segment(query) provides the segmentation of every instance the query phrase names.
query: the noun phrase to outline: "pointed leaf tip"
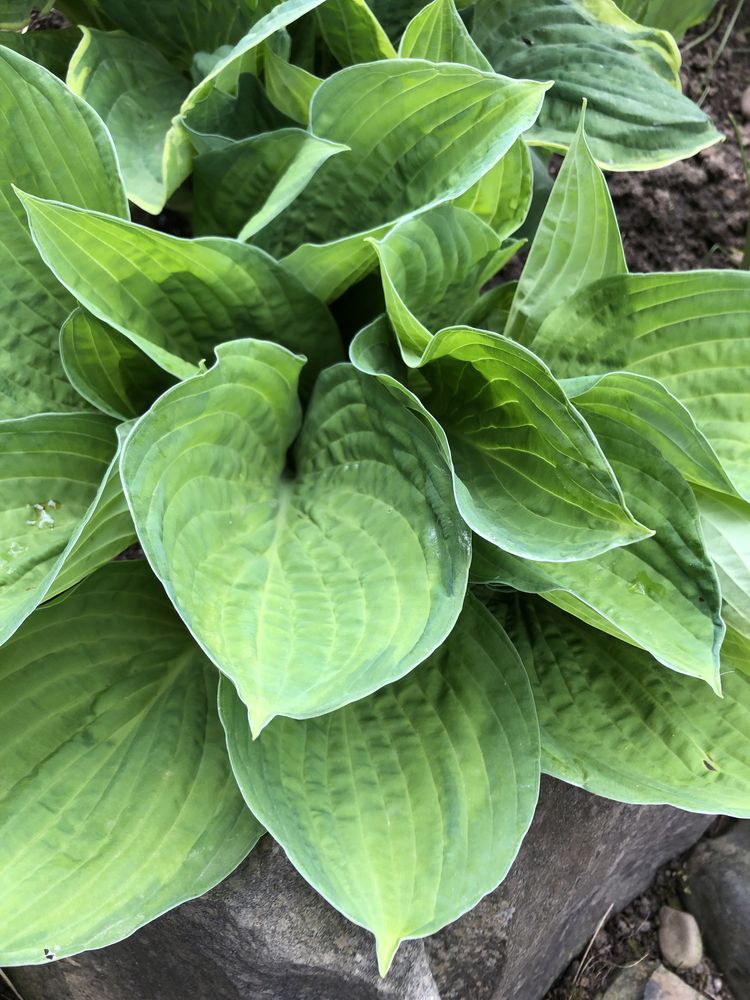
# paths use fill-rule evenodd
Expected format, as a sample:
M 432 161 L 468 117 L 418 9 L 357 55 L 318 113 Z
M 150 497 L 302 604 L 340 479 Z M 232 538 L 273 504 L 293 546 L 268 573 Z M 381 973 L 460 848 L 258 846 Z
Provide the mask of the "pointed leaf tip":
M 403 939 L 399 935 L 391 933 L 376 935 L 376 950 L 379 974 L 381 978 L 385 978 L 389 970 L 396 952 Z

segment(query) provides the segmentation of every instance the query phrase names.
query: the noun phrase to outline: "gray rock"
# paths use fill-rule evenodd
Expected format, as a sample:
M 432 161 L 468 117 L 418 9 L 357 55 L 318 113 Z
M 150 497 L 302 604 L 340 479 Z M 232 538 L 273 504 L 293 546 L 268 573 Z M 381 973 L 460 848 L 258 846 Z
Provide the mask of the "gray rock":
M 646 984 L 657 963 L 650 961 L 642 961 L 628 968 L 623 969 L 606 991 L 602 1000 L 643 1000 L 643 995 Z
M 703 959 L 703 948 L 700 930 L 694 916 L 690 913 L 667 906 L 663 906 L 660 911 L 659 920 L 659 947 L 662 956 L 669 965 L 678 970 L 694 969 Z
M 337 914 L 307 886 L 268 837 L 232 877 L 202 898 L 183 905 L 119 944 L 45 966 L 9 970 L 26 1000 L 307 1000 L 538 1000 L 586 943 L 611 903 L 616 911 L 648 886 L 657 867 L 695 843 L 711 820 L 662 806 L 640 807 L 609 802 L 550 779 L 544 779 L 537 815 L 508 879 L 471 912 L 432 938 L 403 945 L 385 982 L 377 976 L 372 937 Z
M 702 931 L 708 952 L 720 968 L 737 1000 L 750 1000 L 750 820 L 738 821 L 724 836 L 704 841 L 693 852 L 687 867 L 687 888 L 684 902 L 695 916 Z
M 676 975 L 660 965 L 654 972 L 646 984 L 643 994 L 643 1000 L 703 1000 L 703 995 L 696 991 Z

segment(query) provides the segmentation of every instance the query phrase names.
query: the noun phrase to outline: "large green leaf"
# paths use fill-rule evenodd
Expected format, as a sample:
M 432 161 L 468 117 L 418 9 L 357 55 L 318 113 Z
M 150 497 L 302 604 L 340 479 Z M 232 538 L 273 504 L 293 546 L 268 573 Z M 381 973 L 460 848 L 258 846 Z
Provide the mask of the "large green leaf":
M 601 277 L 627 271 L 620 234 L 607 183 L 592 157 L 586 140 L 583 113 L 577 131 L 555 182 L 543 213 L 514 297 L 505 334 L 527 345 L 549 312 L 580 288 Z
M 71 61 L 67 76 L 67 84 L 102 116 L 115 142 L 129 198 L 141 208 L 156 215 L 161 211 L 168 196 L 190 172 L 191 145 L 183 132 L 169 130 L 173 115 L 190 90 L 188 78 L 174 67 L 154 45 L 121 32 L 105 32 L 84 28 L 82 40 Z
M 527 349 L 500 335 L 465 327 L 445 328 L 432 338 L 412 373 L 401 372 L 389 353 L 388 325 L 381 321 L 362 331 L 351 346 L 351 358 L 360 370 L 374 374 L 416 410 L 431 427 L 453 467 L 456 498 L 464 520 L 478 534 L 504 550 L 524 558 L 566 562 L 586 558 L 648 537 L 652 532 L 632 518 L 610 466 L 586 423 L 546 367 Z
M 190 639 L 144 561 L 108 565 L 63 601 L 38 611 L 0 652 L 0 721 L 4 738 L 0 747 L 0 960 L 5 965 L 37 964 L 115 942 L 175 905 L 206 891 L 232 871 L 252 847 L 263 830 L 246 809 L 232 776 L 216 710 L 217 673 Z
M 375 266 L 375 254 L 365 238 L 383 236 L 389 227 L 404 217 L 463 195 L 500 160 L 518 137 L 536 119 L 547 84 L 512 80 L 459 65 L 439 65 L 419 60 L 390 59 L 346 68 L 322 83 L 313 96 L 310 128 L 318 137 L 349 146 L 351 150 L 328 160 L 295 202 L 263 231 L 259 242 L 276 256 L 287 255 L 287 264 L 312 289 L 325 299 L 334 298 Z M 372 109 L 363 117 L 362 107 Z
M 53 410 L 58 411 L 80 409 L 80 400 L 66 379 L 57 352 L 58 330 L 75 303 L 44 265 L 31 238 L 23 209 L 12 189 L 12 182 L 42 197 L 59 198 L 114 214 L 128 214 L 113 145 L 99 117 L 47 70 L 7 48 L 0 48 L 0 115 L 13 127 L 0 148 L 0 312 L 2 316 L 2 338 L 0 342 L 0 419 Z
M 542 767 L 546 772 L 604 797 L 635 803 L 665 803 L 690 811 L 750 817 L 750 643 L 723 673 L 723 698 L 718 698 L 696 680 L 666 671 L 646 653 L 590 628 L 538 598 L 511 598 L 497 613 L 525 664 L 534 692 L 542 735 Z
M 321 139 L 299 128 L 285 128 L 244 139 L 198 157 L 195 162 L 193 188 L 195 201 L 194 230 L 197 234 L 227 235 L 246 241 L 269 223 L 291 204 L 325 162 L 331 157 L 346 151 L 348 147 Z
M 704 544 L 699 513 L 693 493 L 677 470 L 631 426 L 583 407 L 583 412 L 617 475 L 627 502 L 636 517 L 655 531 L 654 537 L 609 551 L 594 559 L 570 563 L 530 562 L 478 543 L 472 568 L 475 578 L 543 594 L 549 600 L 592 625 L 641 646 L 670 669 L 701 678 L 720 691 L 719 650 L 724 634 L 719 583 Z
M 626 424 L 649 441 L 692 484 L 735 495 L 736 491 L 725 473 L 716 453 L 696 424 L 690 412 L 665 386 L 651 377 L 627 372 L 613 372 L 605 375 L 563 380 L 562 384 L 569 397 L 588 414 L 600 414 Z
M 82 309 L 77 308 L 65 322 L 60 333 L 60 353 L 65 371 L 71 383 L 85 400 L 101 411 L 118 419 L 127 420 L 141 415 L 175 380 L 129 339 Z
M 680 58 L 675 43 L 667 33 L 640 26 L 622 14 L 611 0 L 479 0 L 474 12 L 473 36 L 494 67 L 507 75 L 557 81 L 528 139 L 556 150 L 566 150 L 573 140 L 583 98 L 588 99 L 587 129 L 592 151 L 598 162 L 609 169 L 632 170 L 655 168 L 689 156 L 722 138 L 707 116 L 680 92 L 679 72 Z
M 433 0 L 408 23 L 399 46 L 399 55 L 403 58 L 416 58 L 427 59 L 437 63 L 448 62 L 464 64 L 485 71 L 492 71 L 492 66 L 476 45 L 459 15 L 453 0 Z
M 346 365 L 335 366 L 320 376 L 301 431 L 296 386 L 302 360 L 274 344 L 249 340 L 219 346 L 214 368 L 168 391 L 141 420 L 126 443 L 121 471 L 143 549 L 191 631 L 215 663 L 236 683 L 256 734 L 276 715 L 311 717 L 349 703 L 400 677 L 426 658 L 451 630 L 462 604 L 468 572 L 469 536 L 453 502 L 450 474 L 430 433 L 412 413 L 383 386 Z M 286 452 L 295 440 L 289 469 Z
M 316 371 L 342 356 L 338 332 L 328 309 L 279 264 L 260 249 L 229 240 L 214 238 L 188 240 L 161 233 L 132 223 L 23 195 L 36 242 L 46 263 L 86 309 L 122 333 L 167 371 L 181 378 L 195 373 L 195 366 L 210 355 L 217 343 L 246 335 L 248 330 L 308 354 Z
M 680 0 L 676 4 L 675 0 L 617 0 L 619 8 L 635 21 L 668 31 L 679 40 L 689 28 L 700 23 L 707 18 L 719 0 Z
M 735 271 L 698 271 L 681 273 L 619 275 L 602 279 L 581 290 L 549 315 L 533 342 L 533 349 L 548 362 L 559 378 L 624 369 L 657 378 L 686 406 L 717 453 L 733 484 L 750 498 L 750 438 L 747 428 L 750 405 L 750 273 Z
M 51 596 L 55 580 L 88 520 L 95 515 L 97 495 L 108 471 L 115 448 L 114 423 L 104 415 L 64 413 L 39 415 L 0 422 L 0 598 L 0 644 L 7 639 L 46 596 Z M 122 550 L 123 546 L 107 553 L 107 560 Z
M 315 16 L 325 42 L 341 66 L 347 66 L 396 56 L 396 52 L 390 40 L 365 0 L 327 0 L 316 9 Z
M 234 772 L 250 807 L 269 829 L 306 879 L 334 906 L 376 935 L 381 975 L 385 973 L 401 940 L 432 934 L 470 908 L 505 877 L 532 818 L 538 791 L 538 728 L 528 682 L 518 656 L 500 627 L 470 595 L 453 633 L 428 661 L 401 681 L 332 714 L 307 721 L 277 720 L 254 742 L 250 737 L 245 708 L 226 679 L 220 683 L 220 710 Z
M 728 624 L 750 641 L 750 504 L 740 499 L 705 490 L 699 490 L 697 494 L 707 549 L 716 566 L 722 592 L 723 602 L 722 613 Z

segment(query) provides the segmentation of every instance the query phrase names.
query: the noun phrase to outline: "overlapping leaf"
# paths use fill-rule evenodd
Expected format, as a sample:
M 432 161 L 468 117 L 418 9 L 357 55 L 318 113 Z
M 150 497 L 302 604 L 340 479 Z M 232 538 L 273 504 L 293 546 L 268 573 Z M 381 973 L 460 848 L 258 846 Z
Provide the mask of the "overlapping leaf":
M 256 340 L 221 345 L 215 368 L 168 391 L 140 422 L 126 443 L 121 471 L 143 548 L 189 628 L 217 665 L 233 680 L 248 708 L 254 734 L 278 714 L 301 718 L 321 714 L 361 697 L 408 672 L 431 653 L 449 633 L 461 609 L 468 571 L 469 538 L 453 501 L 450 474 L 428 429 L 380 384 L 345 365 L 335 366 L 320 377 L 298 438 L 300 414 L 296 385 L 302 361 L 280 347 Z M 285 454 L 296 438 L 289 469 Z
M 546 360 L 559 377 L 588 375 L 592 373 L 626 370 L 656 378 L 686 406 L 716 452 L 732 482 L 745 495 L 750 497 L 750 438 L 747 432 L 747 415 L 750 411 L 750 274 L 744 271 L 704 271 L 679 273 L 619 275 L 601 279 L 576 294 L 549 314 L 533 341 L 533 350 Z
M 598 162 L 609 169 L 630 170 L 654 168 L 691 155 L 722 138 L 707 116 L 680 92 L 679 74 L 680 56 L 674 41 L 667 33 L 638 25 L 620 12 L 612 0 L 480 0 L 474 9 L 473 36 L 494 67 L 507 75 L 556 80 L 529 140 L 556 150 L 566 150 L 573 140 L 582 100 L 589 99 L 587 129 L 592 150 Z
M 339 359 L 341 350 L 337 330 L 328 309 L 264 251 L 230 240 L 214 238 L 186 240 L 117 219 L 22 195 L 41 255 L 57 277 L 93 315 L 121 332 L 165 370 L 179 377 L 190 376 L 219 342 L 253 334 L 282 342 L 309 355 L 314 370 Z
M 311 129 L 316 136 L 351 147 L 348 152 L 327 161 L 293 205 L 264 230 L 259 242 L 276 256 L 285 255 L 289 267 L 324 299 L 332 299 L 375 266 L 375 255 L 365 237 L 381 237 L 393 223 L 418 211 L 458 198 L 489 172 L 537 116 L 546 84 L 512 80 L 459 65 L 438 65 L 420 60 L 389 59 L 351 67 L 327 79 L 315 92 L 311 107 Z
M 493 67 L 474 42 L 459 15 L 453 0 L 432 0 L 411 20 L 403 34 L 399 47 L 399 55 L 403 58 L 421 58 L 440 63 L 450 62 L 468 65 L 484 71 L 491 71 Z
M 79 308 L 74 311 L 63 326 L 60 335 L 60 353 L 66 375 L 83 399 L 104 413 L 121 420 L 127 420 L 141 415 L 161 393 L 174 383 L 174 379 L 125 336 Z
M 722 673 L 723 699 L 715 696 L 697 680 L 667 672 L 646 653 L 589 627 L 539 599 L 517 597 L 500 606 L 498 615 L 526 666 L 534 693 L 542 736 L 542 765 L 545 772 L 609 798 L 635 803 L 665 803 L 690 811 L 750 817 L 750 644 L 734 641 L 740 653 Z
M 189 171 L 191 148 L 186 133 L 170 129 L 173 114 L 190 91 L 190 84 L 186 76 L 170 63 L 155 45 L 122 32 L 105 32 L 84 28 L 82 40 L 71 61 L 67 76 L 68 85 L 102 116 L 115 142 L 130 200 L 147 211 L 158 214 L 170 193 L 177 188 Z
M 375 934 L 381 971 L 384 975 L 401 940 L 431 934 L 463 913 L 502 880 L 510 866 L 533 814 L 538 790 L 538 729 L 528 682 L 518 656 L 502 630 L 474 598 L 469 597 L 452 635 L 427 661 L 401 681 L 332 714 L 307 721 L 277 720 L 254 742 L 250 737 L 245 708 L 226 679 L 221 682 L 220 709 L 234 772 L 249 805 L 280 843 L 301 873 L 334 907 Z
M 740 499 L 706 490 L 699 490 L 698 500 L 707 549 L 715 564 L 721 585 L 723 601 L 722 613 L 728 624 L 750 642 L 750 504 Z
M 700 23 L 707 18 L 719 0 L 680 0 L 679 4 L 671 0 L 618 0 L 618 5 L 624 13 L 638 22 L 666 30 L 679 40 L 689 28 Z
M 57 352 L 58 330 L 75 303 L 41 261 L 30 236 L 23 208 L 11 188 L 14 183 L 42 197 L 57 198 L 116 215 L 127 215 L 127 205 L 111 140 L 98 116 L 48 71 L 7 48 L 0 48 L 0 114 L 13 124 L 13 138 L 3 142 L 0 152 L 0 306 L 3 319 L 3 338 L 0 347 L 0 417 L 12 417 L 52 410 L 75 410 L 81 403 L 66 379 Z
M 134 538 L 133 527 L 112 462 L 116 444 L 113 422 L 102 414 L 41 414 L 21 419 L 0 421 L 0 518 L 3 542 L 0 551 L 0 644 L 10 636 L 42 600 L 62 591 L 126 548 Z M 96 544 L 89 543 L 95 533 Z M 79 567 L 74 572 L 69 563 Z
M 341 66 L 347 66 L 396 56 L 396 52 L 390 40 L 365 0 L 328 0 L 317 8 L 315 15 L 324 40 Z
M 500 583 L 530 592 L 543 593 L 547 599 L 594 626 L 644 648 L 665 665 L 678 672 L 701 678 L 720 692 L 719 650 L 724 634 L 719 583 L 704 544 L 698 508 L 692 492 L 679 473 L 634 427 L 583 407 L 583 411 L 611 463 L 633 515 L 656 531 L 652 538 L 606 552 L 595 559 L 569 563 L 529 562 L 479 543 L 472 569 L 475 578 Z
M 584 131 L 584 117 L 582 113 L 578 128 L 554 185 L 539 224 L 511 306 L 506 335 L 528 345 L 547 314 L 576 291 L 598 278 L 627 271 L 618 225 L 607 184 L 591 155 Z
M 245 807 L 230 770 L 216 708 L 217 673 L 187 634 L 146 565 L 142 562 L 110 565 L 93 576 L 65 600 L 39 611 L 0 652 L 0 719 L 4 736 L 0 752 L 0 960 L 4 965 L 35 964 L 115 942 L 168 909 L 213 887 L 243 859 L 263 831 Z

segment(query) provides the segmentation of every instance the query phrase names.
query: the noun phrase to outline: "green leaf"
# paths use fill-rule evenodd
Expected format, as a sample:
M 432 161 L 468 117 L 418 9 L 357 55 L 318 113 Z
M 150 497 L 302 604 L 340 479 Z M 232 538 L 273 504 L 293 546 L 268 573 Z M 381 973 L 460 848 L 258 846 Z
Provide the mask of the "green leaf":
M 184 133 L 170 132 L 171 119 L 190 90 L 189 80 L 168 61 L 154 45 L 121 32 L 105 32 L 83 28 L 83 38 L 71 61 L 67 77 L 67 84 L 102 116 L 115 142 L 130 200 L 146 211 L 156 215 L 162 210 L 168 197 L 182 182 L 190 171 L 191 150 Z
M 0 752 L 0 960 L 5 965 L 37 964 L 116 942 L 167 910 L 208 890 L 233 870 L 254 845 L 263 830 L 245 807 L 230 770 L 216 707 L 217 673 L 186 633 L 144 561 L 108 565 L 63 601 L 39 610 L 0 652 L 0 717 L 4 736 Z
M 279 264 L 260 249 L 229 240 L 214 238 L 188 240 L 164 234 L 135 224 L 21 194 L 32 224 L 34 237 L 44 260 L 57 277 L 93 315 L 122 333 L 166 371 L 180 378 L 195 374 L 195 365 L 209 356 L 218 343 L 244 335 L 248 329 L 308 354 L 316 370 L 340 358 L 339 335 L 328 309 Z
M 113 421 L 102 415 L 65 413 L 40 415 L 0 421 L 0 537 L 0 645 L 12 634 L 49 592 L 71 548 L 93 512 L 98 491 L 110 465 L 115 447 Z
M 187 70 L 195 53 L 200 50 L 211 52 L 224 45 L 236 43 L 249 29 L 254 19 L 254 3 L 250 0 L 161 0 L 156 4 L 133 3 L 128 0 L 88 0 L 89 11 L 104 16 L 109 26 L 121 29 L 134 38 L 134 45 L 139 40 L 145 41 L 156 48 L 178 67 Z M 91 16 L 81 12 L 84 24 L 92 24 Z
M 127 420 L 141 415 L 161 393 L 174 383 L 174 379 L 125 336 L 80 308 L 75 310 L 63 325 L 60 335 L 60 354 L 66 374 L 78 393 L 95 408 L 117 419 Z
M 484 221 L 502 238 L 508 237 L 520 227 L 528 214 L 533 192 L 533 171 L 529 149 L 522 139 L 518 139 L 504 156 L 478 181 L 454 202 L 456 206 L 468 209 Z
M 728 625 L 732 627 L 750 641 L 750 504 L 740 499 L 706 490 L 697 490 L 697 496 L 707 550 L 715 564 L 721 586 L 723 600 L 722 613 Z
M 499 583 L 530 592 L 542 593 L 547 599 L 590 624 L 647 650 L 661 663 L 675 671 L 703 679 L 720 692 L 719 651 L 724 634 L 719 583 L 704 543 L 696 499 L 678 471 L 631 426 L 582 406 L 582 410 L 612 466 L 630 508 L 637 519 L 655 530 L 652 538 L 617 548 L 589 560 L 571 563 L 528 562 L 478 543 L 471 574 L 477 579 Z
M 223 148 L 199 156 L 194 163 L 194 191 L 195 205 L 193 223 L 195 233 L 231 236 L 246 241 L 267 225 L 289 206 L 304 189 L 321 166 L 331 157 L 346 151 L 348 147 L 321 139 L 299 128 L 284 128 L 231 143 Z
M 649 441 L 690 483 L 733 495 L 737 493 L 724 471 L 714 450 L 696 424 L 688 409 L 663 385 L 651 377 L 625 372 L 615 372 L 604 375 L 564 380 L 562 384 L 569 397 L 587 414 L 600 414 L 626 424 Z
M 718 0 L 680 0 L 679 4 L 671 0 L 618 0 L 618 6 L 626 15 L 643 24 L 669 31 L 679 41 L 689 28 L 702 22 L 708 17 L 717 4 Z
M 47 0 L 41 5 L 35 5 L 26 0 L 3 0 L 2 13 L 0 17 L 0 28 L 5 29 L 17 30 L 28 24 L 33 9 L 39 10 L 41 15 L 46 13 L 52 5 L 53 0 Z
M 471 212 L 451 205 L 444 205 L 412 218 L 408 218 L 393 228 L 382 240 L 372 242 L 379 260 L 387 311 L 396 332 L 404 358 L 417 362 L 435 332 L 461 321 L 464 314 L 475 305 L 482 287 L 500 269 L 505 254 L 501 240 L 489 226 Z
M 284 848 L 295 867 L 338 910 L 375 933 L 381 974 L 385 974 L 400 941 L 432 934 L 465 912 L 506 876 L 533 815 L 538 791 L 538 727 L 527 679 L 518 657 L 503 631 L 470 595 L 453 633 L 428 661 L 401 681 L 330 715 L 306 721 L 276 720 L 255 742 L 250 739 L 246 710 L 226 679 L 220 684 L 220 711 L 234 771 L 247 802 Z
M 694 679 L 667 672 L 646 653 L 590 628 L 542 600 L 513 598 L 497 613 L 527 668 L 535 697 L 542 734 L 542 768 L 546 772 L 604 797 L 634 803 L 668 804 L 689 811 L 750 817 L 750 674 L 747 656 L 723 673 L 723 699 L 715 696 Z
M 416 15 L 407 26 L 399 45 L 399 56 L 403 58 L 420 58 L 439 63 L 448 62 L 468 65 L 484 71 L 492 71 L 492 66 L 474 42 L 459 15 L 453 0 L 433 0 Z
M 480 0 L 475 7 L 472 35 L 493 66 L 509 75 L 556 81 L 527 140 L 562 152 L 572 144 L 583 98 L 588 98 L 587 130 L 592 152 L 600 166 L 617 170 L 638 170 L 656 168 L 689 156 L 722 139 L 708 117 L 679 90 L 680 53 L 669 34 L 638 25 L 622 14 L 611 0 Z
M 606 181 L 591 155 L 584 130 L 584 116 L 582 112 L 577 130 L 546 204 L 512 303 L 506 334 L 524 344 L 530 344 L 541 323 L 552 310 L 580 288 L 603 276 L 627 272 L 620 233 Z
M 3 143 L 0 149 L 0 310 L 3 316 L 3 336 L 0 348 L 0 419 L 41 412 L 80 409 L 80 400 L 66 379 L 57 350 L 59 328 L 75 304 L 42 262 L 28 230 L 24 209 L 11 188 L 14 182 L 41 196 L 64 199 L 113 214 L 128 214 L 112 142 L 98 116 L 48 71 L 7 48 L 0 48 L 0 115 L 13 125 L 13 141 Z
M 215 367 L 167 392 L 140 421 L 125 445 L 122 473 L 143 549 L 189 628 L 220 669 L 232 679 L 249 708 L 252 729 L 256 734 L 276 715 L 311 717 L 349 703 L 400 677 L 426 658 L 449 633 L 464 601 L 470 540 L 453 502 L 450 475 L 427 428 L 384 387 L 343 364 L 321 374 L 301 430 L 296 385 L 302 361 L 275 344 L 250 340 L 220 345 Z M 295 440 L 290 470 L 286 468 L 286 452 Z
M 578 293 L 548 316 L 532 344 L 560 378 L 624 369 L 660 380 L 688 409 L 718 455 L 733 484 L 750 498 L 750 438 L 747 432 L 747 415 L 750 411 L 750 273 L 737 271 L 697 271 L 681 273 L 619 275 L 599 280 Z
M 388 58 L 395 58 L 396 52 L 388 37 L 365 0 L 328 0 L 316 9 L 315 16 L 325 43 L 341 66 L 348 66 Z
M 308 126 L 310 107 L 313 95 L 323 80 L 302 68 L 282 58 L 267 42 L 263 47 L 263 60 L 265 84 L 268 96 L 281 111 L 302 125 Z
M 517 281 L 501 283 L 495 286 L 480 296 L 474 305 L 467 313 L 465 321 L 467 325 L 502 334 L 507 324 L 513 299 L 517 286 Z
M 365 238 L 378 238 L 404 217 L 457 198 L 479 181 L 502 157 L 537 116 L 546 84 L 512 80 L 459 65 L 437 65 L 423 61 L 392 59 L 350 67 L 325 80 L 316 91 L 311 105 L 311 131 L 320 138 L 350 146 L 350 151 L 327 161 L 292 206 L 265 229 L 259 242 L 276 256 L 288 255 L 285 261 L 307 286 L 327 301 L 335 297 L 374 267 L 377 258 Z M 361 107 L 374 109 L 363 119 Z
M 226 148 L 234 141 L 293 126 L 294 121 L 278 110 L 270 100 L 257 77 L 249 73 L 243 73 L 238 80 L 237 91 L 234 96 L 217 89 L 213 90 L 182 117 L 182 122 L 191 135 L 191 141 L 199 154 Z
M 0 31 L 0 45 L 11 49 L 49 70 L 61 79 L 65 78 L 69 61 L 80 41 L 81 34 L 78 28 L 71 27 L 62 29 L 36 30 L 23 32 L 15 31 Z

